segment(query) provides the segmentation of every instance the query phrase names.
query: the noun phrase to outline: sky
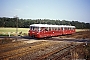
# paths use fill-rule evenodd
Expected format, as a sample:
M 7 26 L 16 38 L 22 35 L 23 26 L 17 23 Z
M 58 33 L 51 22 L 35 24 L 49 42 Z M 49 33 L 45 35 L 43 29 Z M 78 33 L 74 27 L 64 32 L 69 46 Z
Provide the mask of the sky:
M 11 17 L 18 16 L 19 18 L 28 19 L 51 19 L 64 20 L 73 21 L 77 21 L 81 22 L 90 23 L 90 0 L 0 0 L 0 17 Z

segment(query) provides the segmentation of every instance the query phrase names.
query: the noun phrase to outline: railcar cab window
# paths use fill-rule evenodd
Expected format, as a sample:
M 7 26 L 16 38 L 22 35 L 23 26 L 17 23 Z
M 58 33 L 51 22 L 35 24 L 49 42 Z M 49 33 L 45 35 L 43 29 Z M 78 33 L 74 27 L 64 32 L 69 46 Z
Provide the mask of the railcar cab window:
M 39 27 L 35 27 L 31 26 L 30 29 L 31 30 L 35 31 L 39 31 Z

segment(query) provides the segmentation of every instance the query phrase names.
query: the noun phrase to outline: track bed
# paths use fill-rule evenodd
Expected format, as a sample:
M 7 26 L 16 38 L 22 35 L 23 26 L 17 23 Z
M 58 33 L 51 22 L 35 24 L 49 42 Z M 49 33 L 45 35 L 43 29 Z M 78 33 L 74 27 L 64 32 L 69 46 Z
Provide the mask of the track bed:
M 67 42 L 57 41 L 43 40 L 41 40 L 37 41 L 33 40 L 36 41 L 31 43 L 32 40 L 28 40 L 26 41 L 21 41 L 13 42 L 5 44 L 0 45 L 0 60 L 44 60 L 42 59 L 46 60 L 53 59 L 58 59 L 58 57 L 59 57 L 64 54 L 64 53 L 68 51 L 72 48 L 73 48 L 78 45 L 82 43 L 77 43 Z

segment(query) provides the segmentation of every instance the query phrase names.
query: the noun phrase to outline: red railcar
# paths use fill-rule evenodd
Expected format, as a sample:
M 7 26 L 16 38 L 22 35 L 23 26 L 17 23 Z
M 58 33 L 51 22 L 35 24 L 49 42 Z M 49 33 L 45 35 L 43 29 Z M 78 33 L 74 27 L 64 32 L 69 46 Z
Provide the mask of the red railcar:
M 62 35 L 71 34 L 75 33 L 75 26 L 71 26 L 63 25 L 55 25 L 41 24 L 32 24 L 31 26 L 30 24 L 30 29 L 28 35 L 32 37 L 39 38 L 49 37 Z

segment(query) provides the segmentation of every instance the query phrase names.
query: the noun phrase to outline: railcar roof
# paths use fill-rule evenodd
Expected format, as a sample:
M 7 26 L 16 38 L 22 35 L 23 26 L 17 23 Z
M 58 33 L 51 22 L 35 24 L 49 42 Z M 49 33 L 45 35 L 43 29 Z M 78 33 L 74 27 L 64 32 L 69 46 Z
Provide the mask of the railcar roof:
M 70 27 L 75 28 L 75 26 L 63 25 L 55 25 L 43 24 L 33 24 L 29 26 L 38 27 Z

